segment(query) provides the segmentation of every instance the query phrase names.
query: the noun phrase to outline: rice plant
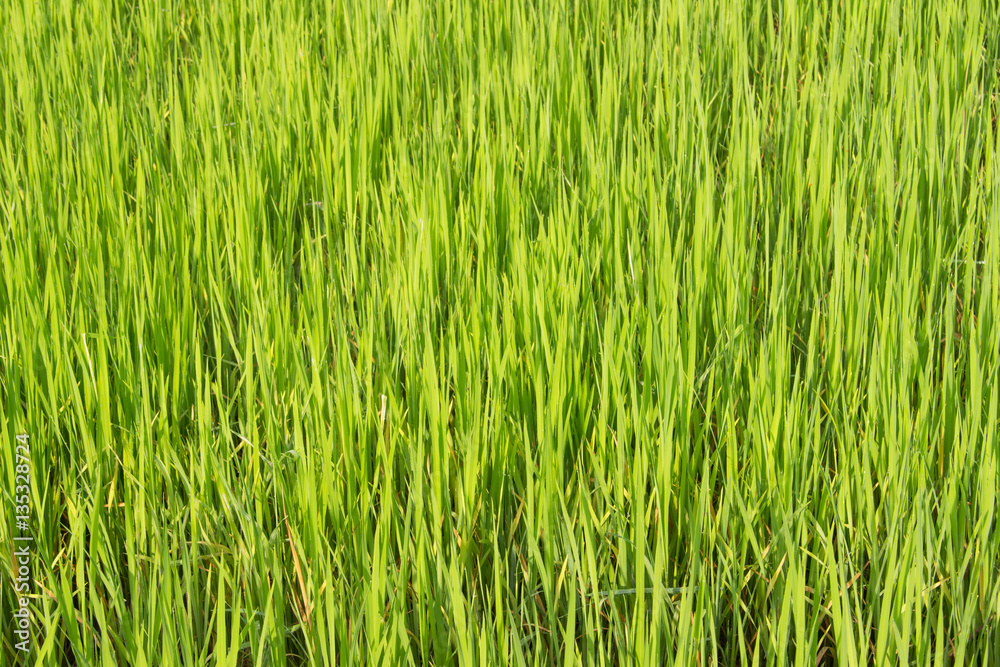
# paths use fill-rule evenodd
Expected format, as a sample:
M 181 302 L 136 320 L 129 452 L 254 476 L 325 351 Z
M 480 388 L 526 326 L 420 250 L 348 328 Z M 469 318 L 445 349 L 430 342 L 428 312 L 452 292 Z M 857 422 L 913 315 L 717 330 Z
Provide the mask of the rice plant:
M 0 473 L 7 520 L 0 522 L 2 665 L 795 665 L 988 665 L 1000 660 L 1000 533 L 998 529 L 1000 330 L 1000 8 L 994 1 L 627 0 L 242 2 L 13 0 L 0 6 Z M 16 537 L 18 442 L 30 444 L 31 650 L 19 649 Z

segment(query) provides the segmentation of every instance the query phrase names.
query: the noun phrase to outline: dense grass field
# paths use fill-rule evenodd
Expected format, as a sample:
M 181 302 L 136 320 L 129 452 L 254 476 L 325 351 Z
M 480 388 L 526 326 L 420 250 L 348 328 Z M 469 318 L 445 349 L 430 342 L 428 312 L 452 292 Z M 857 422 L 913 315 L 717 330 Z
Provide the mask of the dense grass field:
M 998 526 L 1000 323 L 1000 9 L 996 2 L 883 0 L 700 2 L 369 0 L 225 3 L 19 0 L 0 4 L 0 469 L 6 520 L 0 522 L 2 665 L 796 665 L 988 665 L 1000 662 L 1000 532 Z M 30 653 L 18 650 L 15 536 L 31 535 Z M 30 442 L 29 528 L 15 524 L 17 453 L 19 434 Z

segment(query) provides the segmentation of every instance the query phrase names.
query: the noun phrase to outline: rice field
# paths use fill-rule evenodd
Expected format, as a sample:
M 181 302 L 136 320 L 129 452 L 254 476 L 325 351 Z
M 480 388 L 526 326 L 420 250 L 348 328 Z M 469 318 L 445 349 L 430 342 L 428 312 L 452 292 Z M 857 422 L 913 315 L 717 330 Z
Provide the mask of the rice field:
M 0 485 L 7 515 L 0 525 L 2 665 L 176 666 L 395 665 L 990 665 L 1000 660 L 1000 390 L 1000 143 L 1000 5 L 973 0 L 912 1 L 363 0 L 263 2 L 14 0 L 0 4 Z M 30 545 L 30 578 L 19 569 L 23 545 Z M 30 643 L 15 633 L 29 616 Z

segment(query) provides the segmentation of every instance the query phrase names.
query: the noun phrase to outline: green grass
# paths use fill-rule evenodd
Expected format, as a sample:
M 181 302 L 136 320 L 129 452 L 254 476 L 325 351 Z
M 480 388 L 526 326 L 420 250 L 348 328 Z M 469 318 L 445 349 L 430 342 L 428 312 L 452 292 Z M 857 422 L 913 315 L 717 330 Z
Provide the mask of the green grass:
M 12 546 L 16 433 L 32 438 L 33 652 L 28 661 L 13 648 L 12 548 L 0 550 L 1 663 L 52 665 L 753 665 L 988 665 L 1000 660 L 1000 531 L 998 527 L 1000 318 L 1000 9 L 995 2 L 885 0 L 625 3 L 412 1 L 119 3 L 16 0 L 0 5 L 0 473 L 7 520 L 0 523 L 0 542 Z

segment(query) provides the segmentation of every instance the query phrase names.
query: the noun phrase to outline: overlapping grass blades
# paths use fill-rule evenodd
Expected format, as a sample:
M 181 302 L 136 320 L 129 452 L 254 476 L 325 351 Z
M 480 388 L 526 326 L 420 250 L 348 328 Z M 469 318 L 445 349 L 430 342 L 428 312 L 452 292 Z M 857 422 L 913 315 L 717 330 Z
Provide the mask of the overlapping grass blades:
M 1000 13 L 993 2 L 603 2 L 79 3 L 19 1 L 0 6 L 0 266 L 0 382 L 3 480 L 13 479 L 13 434 L 29 433 L 33 444 L 36 595 L 32 600 L 38 664 L 224 665 L 345 664 L 989 664 L 1000 652 L 1000 539 L 997 535 L 1000 224 L 997 116 L 1000 105 Z M 0 617 L 10 619 L 17 600 L 0 586 Z M 1 551 L 0 571 L 11 574 L 10 550 Z M 5 632 L 4 661 L 16 657 Z

